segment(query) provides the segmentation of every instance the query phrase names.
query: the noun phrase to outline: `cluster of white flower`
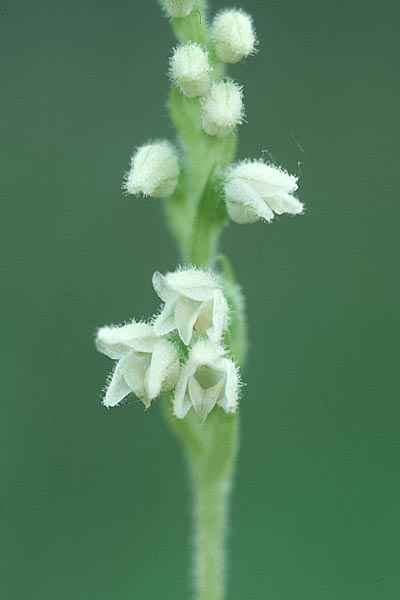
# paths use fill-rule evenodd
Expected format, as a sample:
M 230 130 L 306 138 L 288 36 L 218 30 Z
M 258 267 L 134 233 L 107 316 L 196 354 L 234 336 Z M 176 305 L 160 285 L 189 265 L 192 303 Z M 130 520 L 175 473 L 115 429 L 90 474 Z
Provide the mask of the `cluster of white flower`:
M 182 419 L 193 406 L 201 423 L 217 404 L 229 413 L 236 411 L 239 392 L 238 370 L 223 345 L 224 334 L 228 327 L 228 305 L 221 286 L 215 275 L 208 271 L 189 268 L 162 275 L 156 272 L 153 277 L 154 289 L 164 304 L 161 312 L 147 323 L 133 321 L 121 326 L 103 327 L 97 332 L 96 344 L 101 352 L 118 361 L 105 391 L 104 404 L 109 407 L 117 405 L 132 391 L 147 407 L 163 392 L 171 392 L 175 416 Z M 252 18 L 241 9 L 226 9 L 217 14 L 203 36 L 191 35 L 196 28 L 188 27 L 183 42 L 174 49 L 169 66 L 169 76 L 174 90 L 172 96 L 183 115 L 184 128 L 189 129 L 194 123 L 195 141 L 206 154 L 210 148 L 226 148 L 224 143 L 219 144 L 217 139 L 234 135 L 235 128 L 244 121 L 243 88 L 232 79 L 220 76 L 224 70 L 223 63 L 234 64 L 256 52 L 257 41 Z M 245 160 L 227 167 L 228 158 L 222 174 L 226 211 L 222 210 L 221 228 L 225 213 L 238 224 L 250 223 L 260 219 L 269 222 L 282 213 L 301 214 L 304 206 L 294 195 L 298 187 L 296 178 L 280 168 L 259 160 Z M 184 182 L 175 197 L 181 199 L 181 189 L 191 189 L 187 182 L 187 172 L 181 179 L 181 171 L 186 169 L 188 162 L 184 142 L 181 151 L 167 140 L 157 140 L 139 147 L 132 157 L 129 171 L 125 175 L 124 186 L 126 193 L 166 199 L 174 195 L 180 182 Z M 160 0 L 167 14 L 178 27 L 193 18 L 193 13 L 200 4 L 194 0 Z M 189 223 L 194 232 L 198 224 L 196 220 Z M 190 114 L 189 122 L 185 121 L 185 114 Z M 179 133 L 179 113 L 176 118 Z M 215 154 L 216 166 L 219 159 Z
M 104 405 L 110 407 L 116 406 L 131 392 L 137 396 L 147 408 L 163 392 L 175 390 L 172 397 L 175 416 L 182 419 L 193 406 L 200 423 L 204 422 L 211 410 L 217 405 L 230 414 L 236 411 L 239 393 L 239 376 L 237 368 L 222 345 L 223 334 L 227 330 L 229 313 L 228 305 L 218 280 L 211 272 L 198 269 L 182 269 L 165 275 L 156 272 L 153 277 L 153 287 L 164 304 L 159 314 L 148 323 L 133 321 L 124 325 L 103 327 L 98 330 L 96 338 L 97 350 L 118 362 L 108 381 L 103 400 Z
M 219 12 L 211 22 L 208 47 L 189 41 L 175 48 L 171 58 L 169 72 L 172 83 L 189 102 L 198 99 L 201 107 L 200 119 L 203 130 L 208 136 L 226 137 L 244 120 L 243 88 L 229 77 L 214 81 L 212 63 L 218 60 L 224 63 L 235 63 L 254 53 L 257 43 L 252 17 L 240 9 L 227 9 Z M 231 166 L 225 172 L 224 190 L 227 213 L 232 220 L 239 224 L 250 223 L 260 219 L 270 222 L 277 213 L 302 214 L 304 205 L 292 195 L 297 189 L 297 178 L 278 167 L 259 160 L 247 160 Z M 169 141 L 161 140 L 141 146 L 131 158 L 131 167 L 125 178 L 124 187 L 128 194 L 141 194 L 158 198 L 166 198 L 174 194 L 179 181 L 181 161 L 177 150 Z M 195 2 L 187 0 L 160 0 L 169 16 L 180 19 L 187 17 L 195 10 Z M 213 58 L 208 52 L 212 48 Z
M 211 60 L 208 50 L 197 43 L 188 42 L 180 45 L 175 49 L 170 61 L 170 76 L 173 83 L 186 98 L 200 98 L 202 110 L 201 120 L 203 129 L 210 136 L 224 137 L 232 133 L 237 126 L 244 121 L 243 89 L 236 82 L 227 78 L 213 82 Z M 222 10 L 216 15 L 210 29 L 210 46 L 214 51 L 217 59 L 224 63 L 236 63 L 254 52 L 257 41 L 251 17 L 242 10 L 234 9 Z

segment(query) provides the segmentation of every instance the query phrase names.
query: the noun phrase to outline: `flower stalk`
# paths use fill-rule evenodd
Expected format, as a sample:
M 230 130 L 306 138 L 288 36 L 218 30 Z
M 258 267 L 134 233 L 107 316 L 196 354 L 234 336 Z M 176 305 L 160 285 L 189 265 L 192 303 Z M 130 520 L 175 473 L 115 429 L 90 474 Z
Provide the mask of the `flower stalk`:
M 161 310 L 146 323 L 132 320 L 122 325 L 101 327 L 97 332 L 96 345 L 99 351 L 117 362 L 104 390 L 103 402 L 106 407 L 121 405 L 131 393 L 141 400 L 146 410 L 160 397 L 168 424 L 179 439 L 188 463 L 192 487 L 194 536 L 193 589 L 196 600 L 225 600 L 227 592 L 226 563 L 228 511 L 239 441 L 239 405 L 241 381 L 239 373 L 247 355 L 247 330 L 243 296 L 229 260 L 217 252 L 221 233 L 228 219 L 241 224 L 262 220 L 269 222 L 282 213 L 300 214 L 304 207 L 293 194 L 298 190 L 297 179 L 279 168 L 259 160 L 247 160 L 234 164 L 237 147 L 237 129 L 244 121 L 243 89 L 236 81 L 225 76 L 226 64 L 234 64 L 255 53 L 257 42 L 253 22 L 249 15 L 240 9 L 228 9 L 217 14 L 211 24 L 207 22 L 203 0 L 160 0 L 178 41 L 170 60 L 171 90 L 169 108 L 177 139 L 176 145 L 166 140 L 156 140 L 139 147 L 133 155 L 123 186 L 126 194 L 163 199 L 167 223 L 176 240 L 184 266 L 164 275 L 156 271 L 153 276 L 153 287 L 162 302 Z

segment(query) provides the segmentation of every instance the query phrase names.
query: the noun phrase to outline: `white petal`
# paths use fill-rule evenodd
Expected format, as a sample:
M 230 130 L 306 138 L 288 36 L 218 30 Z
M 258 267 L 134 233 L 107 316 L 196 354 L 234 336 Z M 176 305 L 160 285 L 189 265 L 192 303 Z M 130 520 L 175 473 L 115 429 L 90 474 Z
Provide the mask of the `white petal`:
M 197 318 L 198 308 L 198 303 L 196 303 L 187 298 L 182 297 L 177 302 L 175 306 L 174 317 L 175 325 L 178 331 L 180 338 L 186 346 L 190 343 L 193 333 L 193 328 Z
M 123 375 L 123 370 L 119 361 L 116 366 L 112 374 L 107 387 L 103 400 L 103 404 L 108 407 L 113 407 L 119 404 L 131 391 Z
M 116 359 L 120 358 L 132 349 L 140 351 L 151 351 L 154 345 L 155 339 L 155 335 L 152 325 L 145 323 L 138 323 L 132 322 L 122 326 L 103 327 L 98 330 L 96 338 L 96 346 L 99 351 L 111 358 Z
M 222 378 L 213 386 L 206 389 L 203 389 L 194 377 L 189 377 L 188 388 L 191 402 L 199 420 L 200 424 L 203 424 L 209 414 L 216 404 L 224 384 L 224 378 Z
M 190 352 L 187 365 L 188 373 L 193 375 L 199 366 L 208 366 L 213 369 L 217 360 L 224 356 L 225 351 L 222 347 L 208 340 L 200 340 L 194 344 Z
M 213 314 L 214 300 L 208 300 L 201 303 L 198 309 L 197 314 L 197 318 L 194 327 L 197 332 L 202 336 L 208 335 L 208 330 L 212 327 L 213 321 Z
M 181 419 L 185 417 L 191 407 L 191 403 L 189 399 L 188 390 L 187 392 L 188 378 L 187 373 L 185 369 L 183 369 L 177 383 L 173 399 L 173 408 L 174 414 L 177 418 Z
M 146 398 L 144 382 L 146 373 L 151 361 L 151 353 L 138 353 L 132 352 L 127 355 L 120 361 L 126 383 L 128 384 L 130 389 L 145 405 L 147 407 L 149 403 Z
M 164 383 L 168 380 L 168 388 L 174 387 L 177 377 L 179 366 L 178 354 L 174 344 L 164 339 L 159 339 L 155 345 L 150 364 L 145 376 L 145 388 L 146 396 L 150 401 L 159 396 L 162 390 L 165 389 Z
M 209 272 L 198 269 L 183 269 L 175 272 L 169 273 L 165 276 L 164 280 L 169 290 L 197 301 L 204 301 L 212 298 L 213 292 L 217 284 L 214 277 Z
M 170 301 L 177 296 L 170 288 L 167 281 L 167 278 L 159 272 L 155 272 L 153 275 L 152 280 L 153 287 L 155 291 L 162 301 L 166 302 Z
M 259 218 L 258 214 L 255 212 L 254 208 L 250 205 L 246 205 L 239 202 L 235 202 L 228 199 L 226 199 L 226 203 L 228 215 L 235 223 L 242 224 L 248 224 L 256 222 Z
M 269 208 L 275 212 L 276 214 L 281 215 L 284 211 L 282 196 L 280 195 L 276 195 L 274 196 L 268 196 L 265 200 L 265 201 Z
M 227 182 L 232 181 L 232 182 L 242 180 L 247 182 L 260 196 L 264 197 L 278 193 L 289 193 L 294 192 L 297 188 L 297 178 L 288 174 L 286 171 L 272 165 L 268 165 L 262 161 L 253 160 L 255 161 L 243 161 L 231 167 L 228 172 L 227 178 Z
M 302 214 L 304 210 L 304 205 L 296 198 L 288 194 L 282 196 L 283 208 L 285 213 L 294 214 Z
M 175 329 L 174 310 L 175 302 L 167 302 L 164 306 L 162 312 L 158 315 L 153 324 L 155 333 L 159 336 L 165 335 L 169 333 Z
M 214 291 L 213 307 L 212 326 L 208 331 L 207 334 L 210 340 L 215 342 L 219 342 L 222 336 L 223 331 L 227 328 L 228 314 L 229 311 L 227 302 L 223 293 L 219 288 Z
M 226 374 L 225 387 L 224 393 L 218 403 L 227 413 L 235 413 L 238 403 L 239 391 L 239 377 L 237 369 L 233 362 L 229 358 L 224 358 L 224 365 Z

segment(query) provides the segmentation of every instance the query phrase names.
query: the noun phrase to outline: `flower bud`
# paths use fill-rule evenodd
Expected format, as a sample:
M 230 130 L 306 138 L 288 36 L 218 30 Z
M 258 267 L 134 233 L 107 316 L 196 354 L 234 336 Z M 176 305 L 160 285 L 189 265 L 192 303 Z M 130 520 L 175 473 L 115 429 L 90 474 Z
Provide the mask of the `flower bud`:
M 202 109 L 202 125 L 205 132 L 209 135 L 214 136 L 223 137 L 231 133 L 237 125 L 241 124 L 244 118 L 243 95 L 242 89 L 237 83 L 230 81 L 223 81 L 213 84 L 209 93 L 203 100 Z
M 173 194 L 177 185 L 179 174 L 179 165 L 177 152 L 172 144 L 166 140 L 162 140 L 145 145 L 139 148 L 132 157 L 130 170 L 126 175 L 124 184 L 124 188 L 128 194 L 137 194 L 141 193 L 145 196 L 150 196 L 158 198 L 162 198 L 167 197 Z
M 194 7 L 194 0 L 161 0 L 163 6 L 167 13 L 171 17 L 176 17 L 180 18 L 189 16 L 192 11 Z
M 218 58 L 222 61 L 228 63 L 235 63 L 255 52 L 256 37 L 251 16 L 242 10 L 234 9 L 228 9 L 222 11 L 216 15 L 212 24 L 212 38 Z
M 197 43 L 187 43 L 179 46 L 175 49 L 170 62 L 170 77 L 174 83 L 186 97 L 191 98 L 202 96 L 207 93 L 209 86 L 209 74 L 211 69 L 207 52 Z
M 231 166 L 227 173 L 224 188 L 228 213 L 232 220 L 240 224 L 250 223 L 262 219 L 268 222 L 273 220 L 275 214 L 287 213 L 292 214 L 302 214 L 304 205 L 291 194 L 298 189 L 296 177 L 290 175 L 280 168 L 255 160 L 253 161 L 244 161 Z

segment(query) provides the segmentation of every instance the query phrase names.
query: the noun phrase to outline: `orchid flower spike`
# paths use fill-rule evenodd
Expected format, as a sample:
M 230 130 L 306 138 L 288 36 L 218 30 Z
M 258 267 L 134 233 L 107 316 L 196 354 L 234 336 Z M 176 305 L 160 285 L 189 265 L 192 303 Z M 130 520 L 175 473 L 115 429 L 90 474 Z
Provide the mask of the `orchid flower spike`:
M 155 332 L 159 335 L 164 335 L 176 329 L 181 339 L 186 346 L 190 343 L 194 332 L 202 336 L 207 336 L 210 340 L 218 342 L 221 338 L 228 325 L 228 305 L 220 285 L 212 273 L 202 269 L 182 269 L 162 275 L 157 271 L 153 276 L 153 286 L 157 294 L 166 303 L 154 323 Z
M 273 221 L 274 214 L 288 213 L 293 214 L 301 214 L 304 208 L 302 203 L 292 195 L 298 188 L 296 177 L 277 167 L 267 164 L 260 160 L 250 161 L 246 160 L 232 166 L 228 169 L 225 180 L 224 188 L 227 210 L 232 220 L 240 224 L 251 223 L 263 218 L 267 222 Z
M 240 381 L 238 371 L 232 360 L 226 357 L 224 348 L 208 340 L 200 340 L 191 348 L 187 362 L 182 369 L 175 391 L 173 399 L 173 408 L 175 416 L 181 420 L 193 406 L 201 425 L 216 405 L 220 406 L 226 413 L 235 413 L 238 403 Z
M 153 400 L 163 391 L 174 389 L 180 369 L 177 349 L 172 342 L 156 336 L 153 326 L 149 324 L 133 321 L 125 325 L 119 326 L 102 327 L 97 331 L 96 344 L 98 350 L 107 356 L 118 361 L 106 387 L 103 404 L 108 407 L 113 407 L 120 403 L 132 391 L 143 403 L 147 409 Z

